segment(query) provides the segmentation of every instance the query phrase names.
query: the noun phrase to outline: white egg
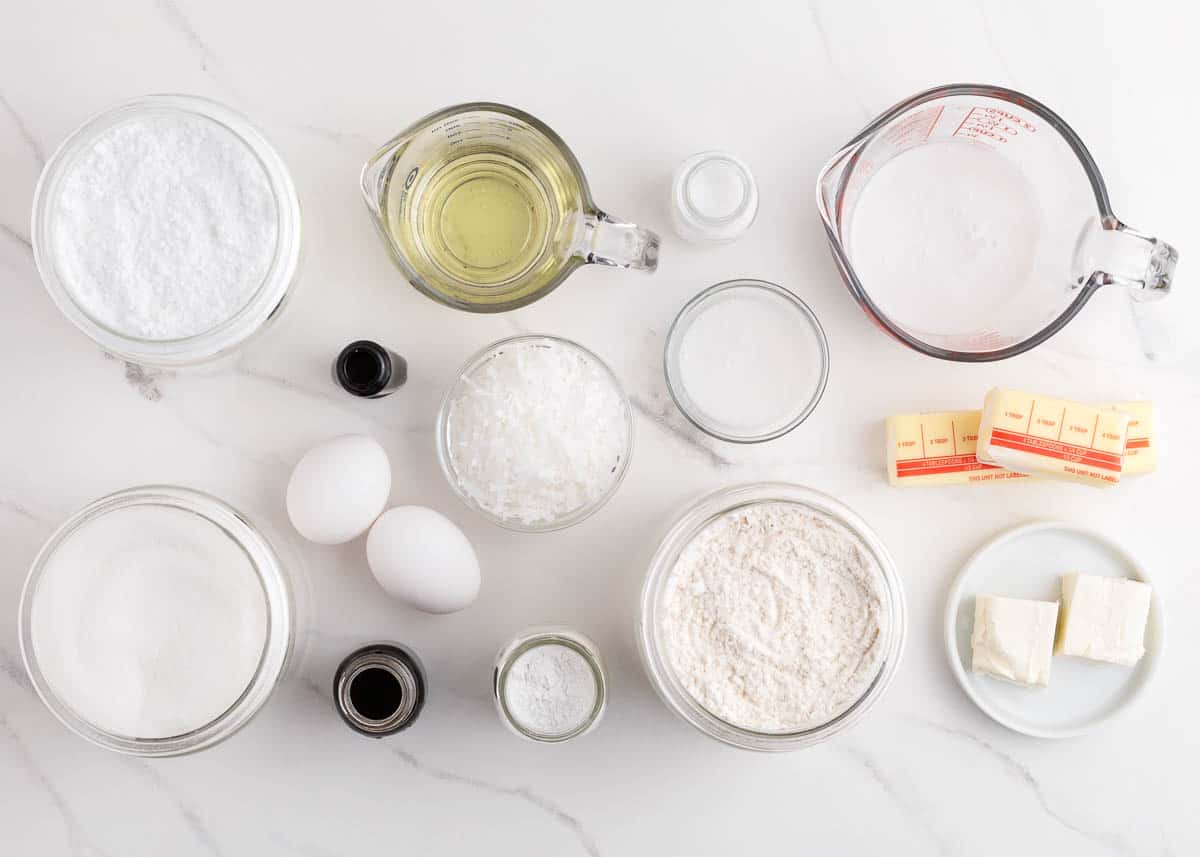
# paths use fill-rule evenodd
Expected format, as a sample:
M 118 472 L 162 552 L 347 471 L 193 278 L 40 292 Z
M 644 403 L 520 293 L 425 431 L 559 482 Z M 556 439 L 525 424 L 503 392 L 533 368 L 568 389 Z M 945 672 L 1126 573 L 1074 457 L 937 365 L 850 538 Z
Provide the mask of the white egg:
M 470 541 L 454 523 L 434 510 L 419 506 L 401 506 L 387 510 L 372 526 L 366 545 L 368 565 L 373 575 L 389 595 L 417 609 L 431 613 L 450 613 L 467 607 L 477 596 L 480 586 L 480 570 L 478 560 Z
M 286 501 L 288 515 L 295 529 L 306 539 L 321 544 L 340 544 L 352 540 L 367 530 L 384 509 L 391 490 L 391 468 L 386 452 L 373 438 L 361 435 L 347 435 L 334 438 L 310 449 L 295 466 L 287 488 Z

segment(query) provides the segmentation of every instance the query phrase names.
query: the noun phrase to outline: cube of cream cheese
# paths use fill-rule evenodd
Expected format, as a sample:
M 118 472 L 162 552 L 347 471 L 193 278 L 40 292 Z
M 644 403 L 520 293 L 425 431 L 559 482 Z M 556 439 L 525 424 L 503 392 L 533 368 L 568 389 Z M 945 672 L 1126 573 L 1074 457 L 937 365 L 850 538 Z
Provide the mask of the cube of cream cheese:
M 977 595 L 975 602 L 975 618 L 972 636 L 972 671 L 1027 685 L 1044 686 L 1048 684 L 1058 612 L 1058 603 L 987 595 Z
M 1144 653 L 1144 636 L 1150 607 L 1151 587 L 1147 584 L 1126 578 L 1070 573 L 1062 577 L 1063 618 L 1059 630 L 1055 649 L 1056 653 L 1129 666 L 1136 664 Z

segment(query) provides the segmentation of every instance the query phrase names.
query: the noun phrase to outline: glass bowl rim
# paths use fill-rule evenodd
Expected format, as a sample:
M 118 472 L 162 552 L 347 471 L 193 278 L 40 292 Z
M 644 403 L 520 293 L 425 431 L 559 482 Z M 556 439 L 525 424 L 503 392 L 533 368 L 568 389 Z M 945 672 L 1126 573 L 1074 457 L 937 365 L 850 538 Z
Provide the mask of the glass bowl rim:
M 705 735 L 740 749 L 771 752 L 791 751 L 821 743 L 853 725 L 870 710 L 891 684 L 901 659 L 907 632 L 907 608 L 902 584 L 891 553 L 867 522 L 842 502 L 827 494 L 801 485 L 781 482 L 758 482 L 731 486 L 714 491 L 687 505 L 673 521 L 653 554 L 640 595 L 636 633 L 638 650 L 646 673 L 658 696 L 671 711 Z M 664 586 L 680 553 L 705 526 L 726 513 L 746 506 L 772 502 L 794 503 L 831 517 L 855 535 L 877 560 L 887 601 L 887 638 L 879 671 L 857 700 L 844 711 L 822 725 L 794 732 L 759 732 L 732 724 L 707 711 L 684 689 L 675 676 L 660 645 L 657 616 Z
M 92 501 L 69 517 L 46 539 L 31 565 L 19 596 L 18 634 L 22 661 L 35 692 L 54 716 L 72 731 L 97 746 L 125 754 L 147 757 L 177 756 L 195 752 L 221 742 L 245 726 L 270 698 L 291 656 L 295 640 L 295 608 L 291 586 L 281 558 L 263 532 L 237 510 L 213 495 L 191 488 L 172 485 L 141 485 L 114 492 Z M 225 532 L 246 554 L 261 584 L 267 617 L 266 634 L 258 667 L 241 695 L 216 719 L 190 732 L 164 738 L 146 739 L 116 734 L 97 727 L 76 712 L 54 691 L 41 671 L 32 638 L 32 613 L 38 586 L 55 551 L 80 528 L 107 514 L 138 506 L 171 508 L 194 514 Z
M 632 457 L 634 432 L 632 406 L 624 389 L 615 373 L 608 364 L 591 350 L 573 340 L 549 334 L 520 334 L 495 341 L 476 352 L 465 362 L 443 395 L 436 422 L 436 442 L 438 461 L 444 477 L 453 492 L 466 506 L 502 528 L 517 532 L 530 533 L 552 532 L 576 525 L 590 517 L 607 503 L 617 492 L 624 480 Z M 467 377 L 482 366 L 499 349 L 515 344 L 549 342 L 579 351 L 598 365 L 611 382 L 622 403 L 626 439 L 623 455 L 616 474 L 608 489 L 594 501 L 558 519 L 542 524 L 529 525 L 502 518 L 485 509 L 465 492 L 458 483 L 450 457 L 447 438 L 450 411 L 455 395 Z
M 210 361 L 241 347 L 278 315 L 292 292 L 299 264 L 302 228 L 299 201 L 293 179 L 280 153 L 246 116 L 218 101 L 194 95 L 166 93 L 146 95 L 114 105 L 91 116 L 66 137 L 46 162 L 35 188 L 31 219 L 31 245 L 40 279 L 56 306 L 73 325 L 110 353 L 143 365 L 177 367 Z M 158 112 L 182 112 L 213 121 L 243 143 L 259 162 L 271 188 L 277 215 L 277 241 L 269 269 L 251 297 L 235 314 L 209 330 L 183 338 L 156 340 L 127 335 L 94 319 L 76 299 L 71 288 L 59 276 L 51 221 L 62 184 L 75 160 L 93 140 L 109 129 L 140 115 Z
M 830 367 L 830 352 L 827 337 L 819 320 L 807 303 L 789 289 L 769 281 L 751 278 L 737 278 L 717 283 L 706 288 L 686 302 L 676 315 L 667 333 L 663 353 L 663 370 L 668 392 L 676 407 L 691 424 L 709 436 L 723 441 L 742 444 L 753 444 L 775 440 L 789 433 L 807 420 L 819 405 L 827 386 Z M 723 431 L 691 411 L 684 403 L 686 397 L 682 391 L 682 383 L 678 376 L 678 348 L 675 340 L 684 330 L 684 322 L 699 314 L 705 305 L 726 292 L 742 288 L 763 291 L 783 299 L 792 305 L 805 320 L 816 342 L 820 356 L 820 376 L 806 405 L 785 423 L 764 432 L 740 435 Z

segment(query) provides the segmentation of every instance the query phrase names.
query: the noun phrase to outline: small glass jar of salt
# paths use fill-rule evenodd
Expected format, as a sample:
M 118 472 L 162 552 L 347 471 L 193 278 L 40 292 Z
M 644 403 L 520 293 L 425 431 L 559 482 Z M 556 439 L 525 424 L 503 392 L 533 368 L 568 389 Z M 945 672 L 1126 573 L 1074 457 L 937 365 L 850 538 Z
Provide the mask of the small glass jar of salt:
M 672 182 L 670 210 L 674 229 L 683 239 L 696 243 L 725 243 L 737 239 L 751 226 L 757 214 L 759 198 L 757 186 L 749 167 L 734 155 L 720 151 L 709 151 L 694 155 L 685 160 L 676 171 Z
M 562 626 L 542 626 L 524 630 L 507 643 L 497 655 L 493 673 L 493 695 L 501 721 L 518 736 L 540 743 L 560 743 L 587 733 L 599 722 L 606 706 L 607 679 L 599 651 L 593 642 L 582 634 Z

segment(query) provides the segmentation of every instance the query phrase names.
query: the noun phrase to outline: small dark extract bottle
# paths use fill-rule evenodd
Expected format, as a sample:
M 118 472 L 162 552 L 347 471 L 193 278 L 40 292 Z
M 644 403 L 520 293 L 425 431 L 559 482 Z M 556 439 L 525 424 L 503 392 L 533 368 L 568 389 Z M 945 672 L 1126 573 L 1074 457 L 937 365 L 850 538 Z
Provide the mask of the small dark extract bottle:
M 335 673 L 333 691 L 334 704 L 345 723 L 354 730 L 369 737 L 381 738 L 402 731 L 416 720 L 424 705 L 426 693 L 426 682 L 423 668 L 414 654 L 401 646 L 389 643 L 375 643 L 356 650 L 344 659 Z
M 333 375 L 336 383 L 353 395 L 365 398 L 379 398 L 388 395 L 405 383 L 407 379 L 407 364 L 404 358 L 377 343 L 367 340 L 359 340 L 349 344 L 341 351 L 334 362 Z

